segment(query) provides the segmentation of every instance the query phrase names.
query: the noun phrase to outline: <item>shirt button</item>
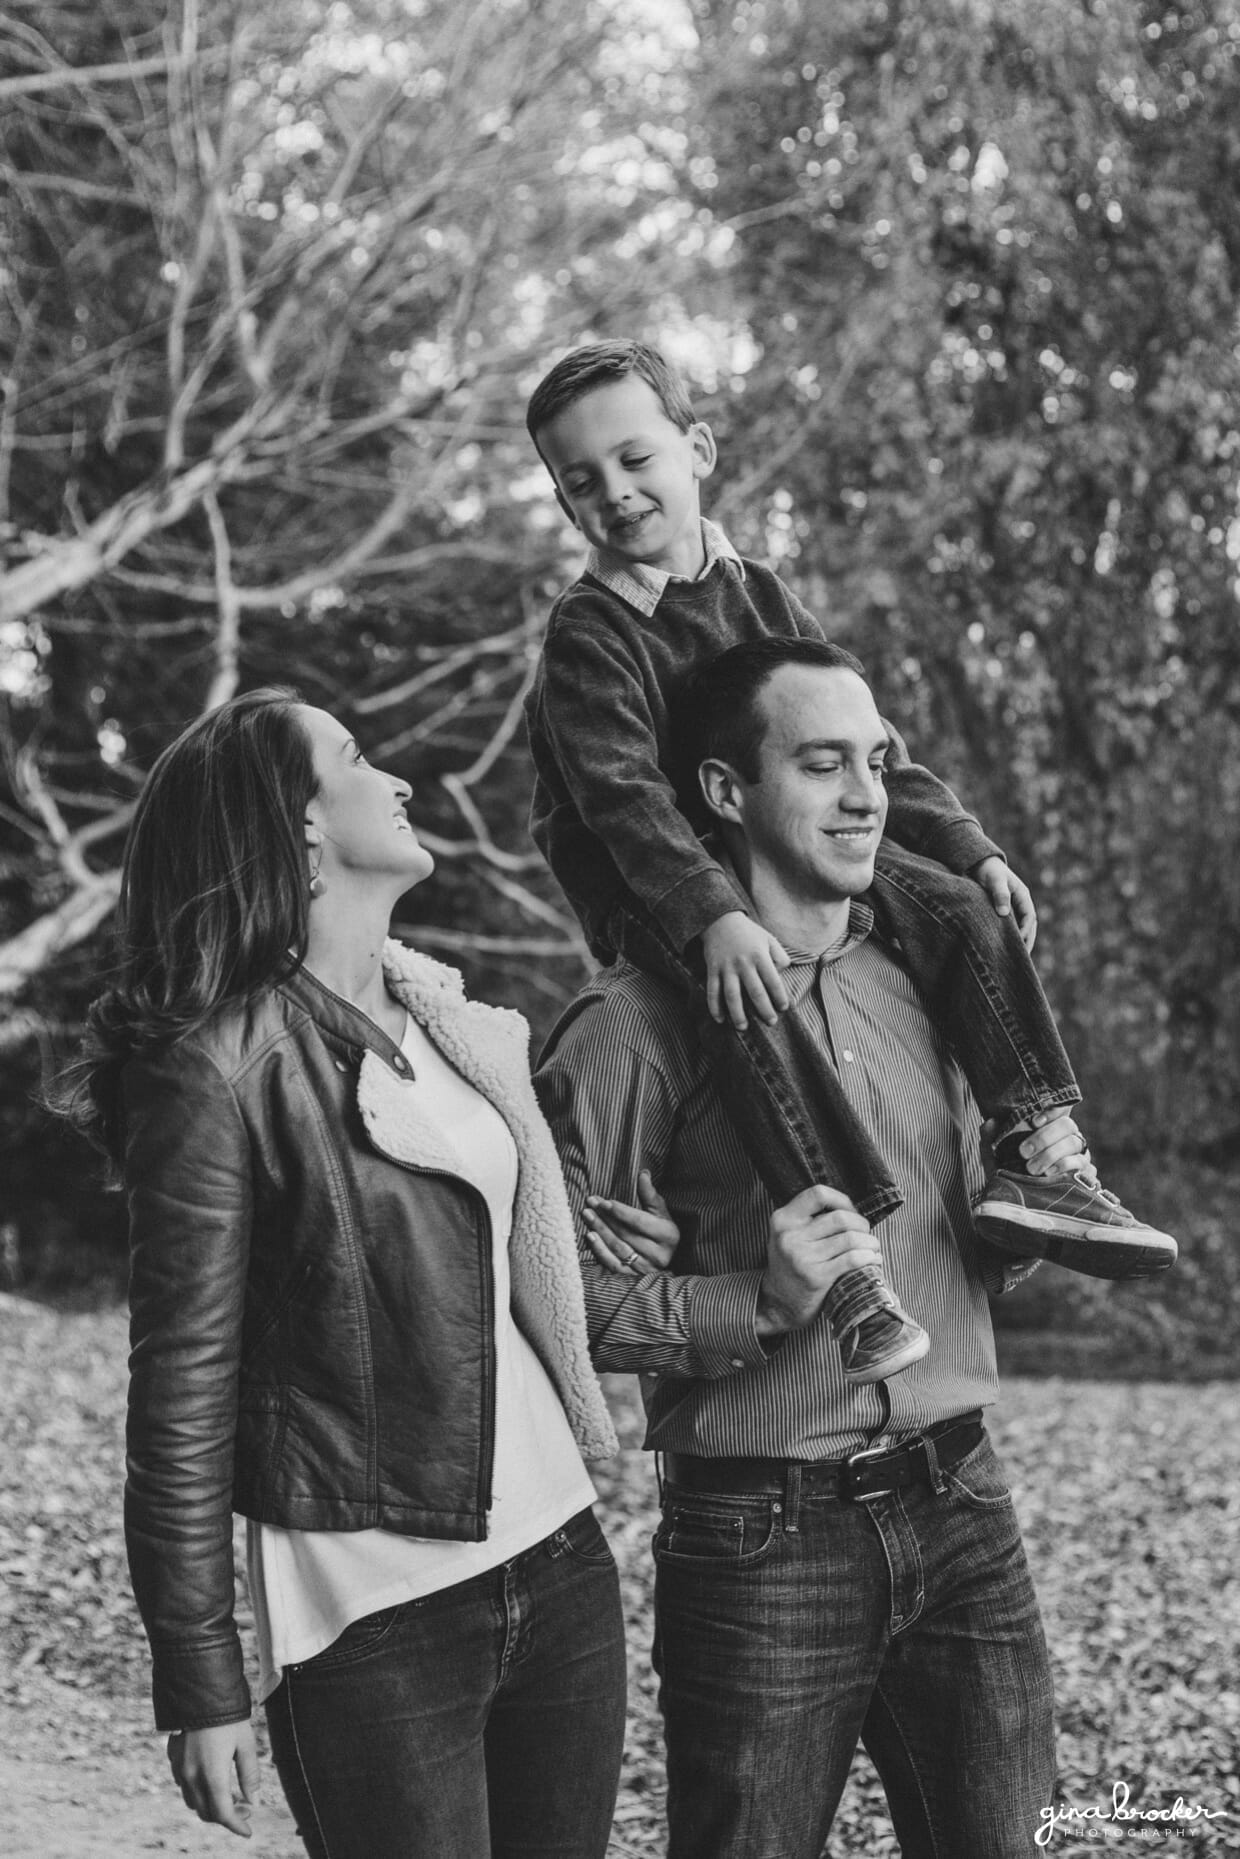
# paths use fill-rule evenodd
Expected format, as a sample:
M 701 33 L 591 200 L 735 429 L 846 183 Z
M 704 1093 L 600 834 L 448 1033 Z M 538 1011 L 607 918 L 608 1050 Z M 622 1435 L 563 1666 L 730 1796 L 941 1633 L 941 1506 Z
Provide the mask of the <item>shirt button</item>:
M 842 1055 L 844 1060 L 849 1063 L 854 1062 L 854 1053 L 848 1049 L 844 1049 Z
M 344 1061 L 337 1059 L 335 1063 L 337 1070 L 343 1073 L 347 1073 L 348 1067 Z
M 744 1367 L 744 1360 L 741 1358 L 731 1358 L 731 1366 L 738 1369 Z
M 395 1069 L 401 1072 L 405 1071 L 407 1068 L 406 1062 L 402 1056 L 398 1054 L 394 1057 L 393 1062 Z

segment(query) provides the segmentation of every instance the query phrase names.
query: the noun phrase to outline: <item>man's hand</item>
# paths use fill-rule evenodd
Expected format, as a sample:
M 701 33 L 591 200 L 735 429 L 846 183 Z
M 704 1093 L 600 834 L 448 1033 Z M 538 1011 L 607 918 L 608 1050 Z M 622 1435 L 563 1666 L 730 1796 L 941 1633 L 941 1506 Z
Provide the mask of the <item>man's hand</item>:
M 806 1327 L 816 1319 L 829 1289 L 844 1272 L 859 1267 L 881 1266 L 881 1255 L 868 1223 L 844 1193 L 819 1184 L 806 1189 L 771 1216 L 768 1237 L 768 1256 L 759 1296 L 756 1325 L 759 1336 L 767 1337 Z
M 639 1172 L 637 1185 L 640 1207 L 605 1197 L 590 1196 L 582 1215 L 587 1240 L 598 1261 L 614 1272 L 635 1275 L 651 1270 L 666 1270 L 670 1265 L 681 1235 L 647 1168 Z
M 763 1023 L 774 1024 L 778 1014 L 786 1009 L 790 1000 L 779 973 L 789 965 L 789 957 L 777 939 L 739 910 L 727 913 L 708 926 L 702 938 L 706 970 L 707 1001 L 712 1017 L 722 1025 L 726 1016 L 741 1032 L 747 1027 L 746 1000 Z
M 1028 887 L 1011 869 L 1001 857 L 992 854 L 971 868 L 969 874 L 986 892 L 997 914 L 1001 916 L 1013 915 L 1019 932 L 1027 949 L 1032 950 L 1037 934 L 1037 915 L 1032 895 Z
M 220 1824 L 241 1837 L 251 1838 L 250 1805 L 257 1797 L 259 1777 L 256 1742 L 252 1725 L 248 1720 L 170 1735 L 167 1746 L 168 1760 L 186 1804 L 205 1822 Z M 233 1791 L 234 1765 L 241 1794 Z

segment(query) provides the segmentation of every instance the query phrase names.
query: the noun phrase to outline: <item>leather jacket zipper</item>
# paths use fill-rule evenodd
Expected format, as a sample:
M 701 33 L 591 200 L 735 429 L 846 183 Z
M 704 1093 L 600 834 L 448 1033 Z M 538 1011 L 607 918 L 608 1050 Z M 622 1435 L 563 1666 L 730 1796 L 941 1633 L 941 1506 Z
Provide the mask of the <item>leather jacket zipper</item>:
M 449 1170 L 405 1161 L 391 1154 L 368 1133 L 373 1148 L 393 1164 L 410 1173 L 447 1180 L 463 1189 L 481 1213 L 480 1282 L 483 1326 L 485 1339 L 481 1412 L 482 1422 L 482 1444 L 477 1491 L 477 1505 L 480 1516 L 489 1512 L 493 1477 L 496 1419 L 495 1389 L 497 1368 L 496 1358 L 493 1250 L 494 1242 L 489 1210 L 484 1195 L 474 1184 Z

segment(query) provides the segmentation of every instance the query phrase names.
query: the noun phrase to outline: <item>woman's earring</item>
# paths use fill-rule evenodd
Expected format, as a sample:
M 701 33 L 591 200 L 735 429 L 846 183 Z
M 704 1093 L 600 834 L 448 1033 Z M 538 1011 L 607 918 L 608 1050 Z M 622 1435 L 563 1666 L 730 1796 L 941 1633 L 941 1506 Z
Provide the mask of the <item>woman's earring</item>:
M 318 849 L 318 861 L 310 873 L 309 884 L 309 895 L 312 900 L 322 897 L 325 893 L 327 888 L 326 881 L 319 875 L 323 856 L 323 849 L 321 843 Z

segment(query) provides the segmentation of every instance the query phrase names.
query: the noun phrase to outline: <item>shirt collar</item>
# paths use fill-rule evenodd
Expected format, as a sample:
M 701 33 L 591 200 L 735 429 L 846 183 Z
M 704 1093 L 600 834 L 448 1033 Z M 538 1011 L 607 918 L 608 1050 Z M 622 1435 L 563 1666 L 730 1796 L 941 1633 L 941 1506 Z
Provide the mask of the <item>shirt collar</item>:
M 790 966 L 781 974 L 793 1005 L 798 1005 L 821 970 L 837 962 L 875 933 L 875 916 L 871 906 L 862 896 L 849 899 L 847 930 L 843 940 L 822 954 L 799 950 L 784 943 Z M 759 921 L 752 902 L 730 859 L 719 842 L 713 836 L 705 842 L 750 908 L 754 920 Z
M 783 979 L 794 1006 L 798 1003 L 819 973 L 847 955 L 872 935 L 876 924 L 872 907 L 862 898 L 851 898 L 849 904 L 847 931 L 842 941 L 826 952 L 819 954 L 798 950 L 785 944 L 785 948 L 790 960 L 790 967 L 783 972 Z
M 656 567 L 639 563 L 629 564 L 608 553 L 592 547 L 586 560 L 586 572 L 648 618 L 652 616 L 669 583 L 675 581 L 690 582 L 690 577 L 677 576 Z M 743 580 L 745 571 L 741 558 L 720 527 L 707 519 L 702 519 L 701 529 L 706 558 L 699 580 L 708 574 L 717 561 L 725 561 Z

